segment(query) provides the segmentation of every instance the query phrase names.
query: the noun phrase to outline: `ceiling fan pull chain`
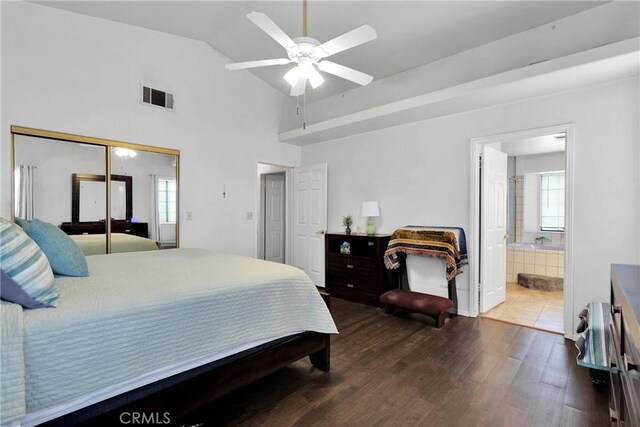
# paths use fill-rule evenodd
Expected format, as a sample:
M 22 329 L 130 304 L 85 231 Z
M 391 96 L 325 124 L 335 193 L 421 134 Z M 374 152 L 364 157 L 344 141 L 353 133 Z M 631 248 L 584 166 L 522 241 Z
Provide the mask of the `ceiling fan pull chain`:
M 302 117 L 303 121 L 303 130 L 306 130 L 306 92 L 304 92 L 303 95 L 303 113 Z

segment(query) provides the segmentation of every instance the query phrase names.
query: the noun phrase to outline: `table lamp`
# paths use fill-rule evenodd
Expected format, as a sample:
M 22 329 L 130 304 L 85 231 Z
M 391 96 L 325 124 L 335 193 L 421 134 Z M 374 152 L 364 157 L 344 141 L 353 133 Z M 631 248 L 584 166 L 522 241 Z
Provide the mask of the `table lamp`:
M 367 232 L 367 235 L 371 236 L 375 234 L 374 217 L 380 216 L 378 201 L 364 201 L 362 205 L 362 216 L 368 217 L 366 232 Z

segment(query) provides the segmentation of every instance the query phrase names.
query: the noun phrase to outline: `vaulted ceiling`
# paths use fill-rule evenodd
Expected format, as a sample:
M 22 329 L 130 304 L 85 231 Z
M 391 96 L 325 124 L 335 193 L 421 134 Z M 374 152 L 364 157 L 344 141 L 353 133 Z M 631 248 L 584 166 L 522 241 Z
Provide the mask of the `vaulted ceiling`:
M 309 0 L 308 19 L 309 36 L 324 42 L 365 23 L 374 27 L 379 35 L 376 40 L 330 57 L 332 61 L 357 69 L 381 79 L 490 42 L 530 29 L 602 4 L 593 1 L 319 1 Z M 302 35 L 302 1 L 295 1 L 55 1 L 37 2 L 48 6 L 204 41 L 234 61 L 242 61 L 286 57 L 285 50 L 245 17 L 251 11 L 264 12 L 292 38 Z M 325 74 L 325 84 L 307 94 L 307 103 L 356 88 L 356 84 Z M 275 66 L 245 71 L 228 71 L 233 72 L 251 72 L 272 86 L 288 95 L 290 88 L 282 77 L 290 66 Z

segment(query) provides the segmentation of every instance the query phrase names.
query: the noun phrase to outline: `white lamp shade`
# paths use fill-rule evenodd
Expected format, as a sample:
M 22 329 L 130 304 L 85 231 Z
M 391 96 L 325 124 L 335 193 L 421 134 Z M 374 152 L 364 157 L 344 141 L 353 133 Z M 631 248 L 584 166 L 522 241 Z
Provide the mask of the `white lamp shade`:
M 376 201 L 364 201 L 362 205 L 362 216 L 367 217 L 377 217 L 380 215 L 378 202 Z

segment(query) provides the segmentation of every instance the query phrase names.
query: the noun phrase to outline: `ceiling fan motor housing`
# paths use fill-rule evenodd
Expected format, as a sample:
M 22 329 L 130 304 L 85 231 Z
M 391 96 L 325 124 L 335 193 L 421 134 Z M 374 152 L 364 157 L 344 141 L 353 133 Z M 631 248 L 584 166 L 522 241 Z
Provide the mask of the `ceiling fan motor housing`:
M 317 48 L 321 43 L 316 39 L 308 37 L 298 37 L 292 40 L 296 43 L 295 47 L 287 49 L 288 58 L 295 62 L 299 62 L 302 60 L 308 60 L 315 64 L 322 58 Z

